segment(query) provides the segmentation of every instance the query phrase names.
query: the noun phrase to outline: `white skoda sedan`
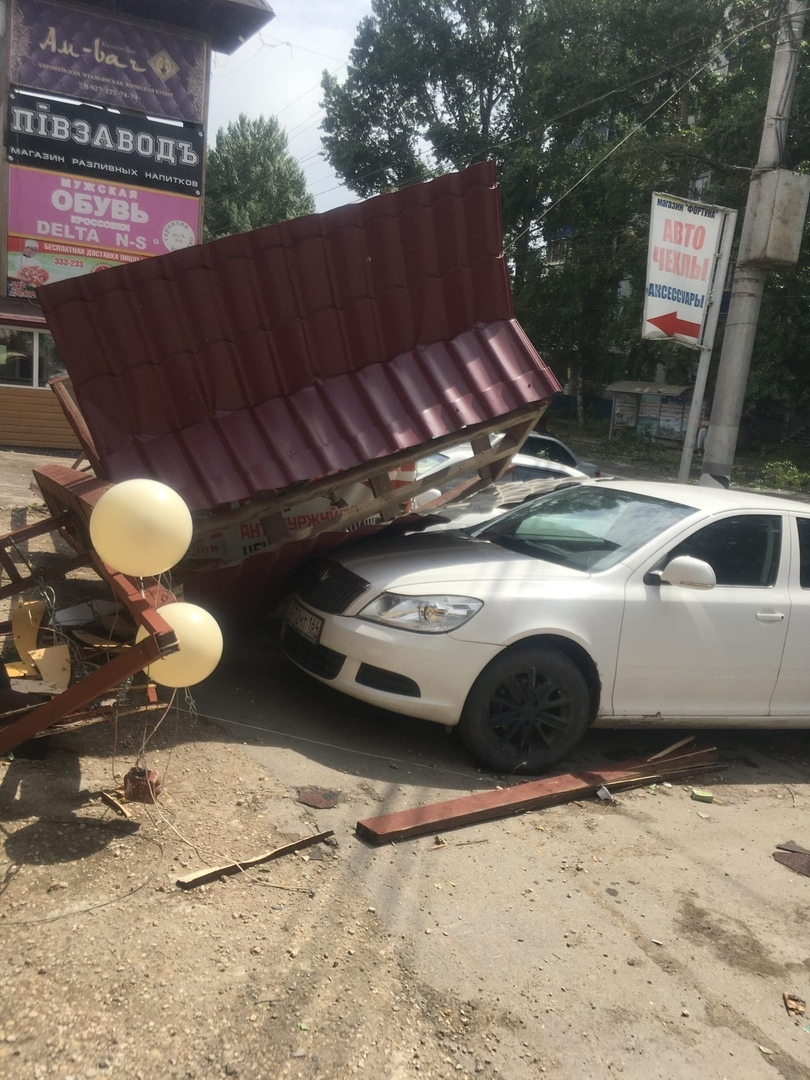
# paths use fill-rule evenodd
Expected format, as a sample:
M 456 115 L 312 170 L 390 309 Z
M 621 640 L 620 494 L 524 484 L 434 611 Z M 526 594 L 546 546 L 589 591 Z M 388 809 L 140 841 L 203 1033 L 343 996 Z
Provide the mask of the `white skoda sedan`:
M 796 501 L 702 486 L 593 480 L 566 487 L 531 500 L 486 525 L 469 530 L 374 538 L 339 552 L 338 559 L 311 566 L 290 604 L 283 631 L 283 651 L 299 667 L 334 688 L 382 708 L 458 728 L 473 756 L 498 772 L 540 773 L 566 756 L 591 724 L 620 727 L 636 725 L 810 727 L 810 505 Z

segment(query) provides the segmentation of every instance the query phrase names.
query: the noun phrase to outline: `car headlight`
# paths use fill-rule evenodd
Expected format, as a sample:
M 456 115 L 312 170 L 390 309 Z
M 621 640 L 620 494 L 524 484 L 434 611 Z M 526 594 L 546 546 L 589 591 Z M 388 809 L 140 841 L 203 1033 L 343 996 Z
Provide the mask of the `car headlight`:
M 472 597 L 440 595 L 418 596 L 408 596 L 392 593 L 383 593 L 360 611 L 359 617 L 404 630 L 426 633 L 445 633 L 460 627 L 475 615 L 483 606 L 483 601 Z

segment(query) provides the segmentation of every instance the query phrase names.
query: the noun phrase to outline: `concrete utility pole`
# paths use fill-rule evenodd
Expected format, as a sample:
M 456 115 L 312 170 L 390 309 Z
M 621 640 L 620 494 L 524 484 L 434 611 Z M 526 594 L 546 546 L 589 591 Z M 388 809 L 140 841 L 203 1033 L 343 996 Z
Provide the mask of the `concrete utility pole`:
M 752 174 L 731 297 L 702 469 L 701 484 L 729 487 L 750 364 L 768 266 L 787 265 L 796 261 L 807 207 L 807 178 L 780 170 L 793 95 L 804 24 L 807 0 L 782 0 L 770 88 L 758 162 Z M 790 249 L 791 238 L 795 249 L 795 257 Z

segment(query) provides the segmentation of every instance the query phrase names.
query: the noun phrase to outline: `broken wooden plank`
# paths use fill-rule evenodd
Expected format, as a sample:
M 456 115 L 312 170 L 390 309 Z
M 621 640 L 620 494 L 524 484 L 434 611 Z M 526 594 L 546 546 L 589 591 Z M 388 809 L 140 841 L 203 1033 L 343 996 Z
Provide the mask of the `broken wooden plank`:
M 363 820 L 357 822 L 356 832 L 359 837 L 375 845 L 494 819 L 577 799 L 596 792 L 600 787 L 624 787 L 659 782 L 668 778 L 688 775 L 694 772 L 718 768 L 716 751 L 712 746 L 681 755 L 673 755 L 657 762 L 654 770 L 646 759 L 617 767 L 551 776 L 507 788 L 477 793 L 472 795 Z
M 686 745 L 694 741 L 695 737 L 694 735 L 690 735 L 681 739 L 665 749 L 645 759 L 649 762 L 652 762 L 663 758 Z
M 334 835 L 333 829 L 310 836 L 252 858 L 215 867 L 210 867 L 178 878 L 176 883 L 180 887 L 186 889 L 212 882 L 224 876 L 236 874 L 254 866 L 297 851 L 325 840 Z
M 131 816 L 127 809 L 115 796 L 108 792 L 102 790 L 100 793 L 100 797 L 105 803 L 122 816 L 130 820 Z
M 461 429 L 400 451 L 396 454 L 344 470 L 339 475 L 339 487 L 344 488 L 356 482 L 371 482 L 378 476 L 410 463 L 429 453 L 439 452 L 476 438 L 480 433 L 506 431 L 518 424 L 531 431 L 545 410 L 549 399 L 543 399 L 504 415 L 480 424 Z M 258 493 L 236 510 L 223 511 L 195 522 L 194 541 L 203 540 L 227 527 L 258 519 L 264 520 L 289 510 L 293 512 L 296 505 L 330 493 L 334 490 L 338 476 L 331 474 L 320 479 L 297 483 L 275 492 Z M 407 490 L 397 489 L 397 498 L 407 499 L 418 493 L 418 485 L 412 484 Z M 342 517 L 330 519 L 333 528 L 344 529 L 347 521 Z M 58 466 L 43 466 L 46 477 Z M 504 456 L 502 452 L 491 451 L 493 459 Z M 439 474 L 434 474 L 428 487 L 432 487 Z M 289 530 L 284 524 L 284 529 L 289 536 Z

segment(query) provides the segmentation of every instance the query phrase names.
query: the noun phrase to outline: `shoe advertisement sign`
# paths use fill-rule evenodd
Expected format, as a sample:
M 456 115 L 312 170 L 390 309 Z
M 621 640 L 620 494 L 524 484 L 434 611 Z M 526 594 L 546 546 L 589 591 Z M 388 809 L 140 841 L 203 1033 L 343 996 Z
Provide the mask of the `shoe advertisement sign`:
M 13 165 L 8 169 L 9 197 L 8 276 L 7 295 L 33 297 L 37 286 L 144 258 L 164 254 L 198 243 L 200 199 L 111 181 L 95 179 Z

